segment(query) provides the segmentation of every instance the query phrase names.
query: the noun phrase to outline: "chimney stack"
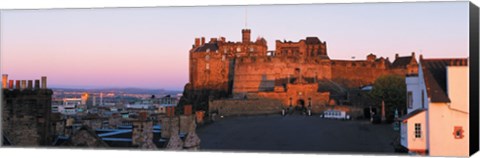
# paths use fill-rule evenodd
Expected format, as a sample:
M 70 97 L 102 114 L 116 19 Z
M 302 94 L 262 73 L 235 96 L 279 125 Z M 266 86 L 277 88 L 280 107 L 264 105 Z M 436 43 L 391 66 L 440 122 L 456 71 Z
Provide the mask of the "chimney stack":
M 9 89 L 13 89 L 14 87 L 14 80 L 9 80 Z
M 184 115 L 189 116 L 192 114 L 192 105 L 185 105 L 184 108 Z
M 205 37 L 201 37 L 200 44 L 200 45 L 204 45 L 205 43 Z
M 200 46 L 200 38 L 195 38 L 195 43 L 194 47 L 196 47 Z
M 209 43 L 216 43 L 217 42 L 217 38 L 211 38 Z
M 2 77 L 2 88 L 5 89 L 7 88 L 8 75 L 7 74 L 3 74 Z
M 20 89 L 20 80 L 15 80 L 16 84 L 15 82 L 15 89 Z
M 46 76 L 42 76 L 41 79 L 41 89 L 47 89 L 47 77 Z
M 395 55 L 395 60 L 399 58 L 399 54 L 397 52 Z
M 30 89 L 30 91 L 33 87 L 33 81 L 32 80 L 28 80 L 27 89 Z
M 36 89 L 40 89 L 40 80 L 35 80 L 35 83 L 34 88 Z
M 175 107 L 171 106 L 167 107 L 166 108 L 167 117 L 171 118 L 175 116 Z
M 412 52 L 412 57 L 415 57 L 415 52 Z
M 21 87 L 22 91 L 24 89 L 26 89 L 26 83 L 27 85 L 26 80 L 21 80 Z
M 143 111 L 139 113 L 139 118 L 142 122 L 143 121 L 147 120 L 148 115 L 146 111 Z

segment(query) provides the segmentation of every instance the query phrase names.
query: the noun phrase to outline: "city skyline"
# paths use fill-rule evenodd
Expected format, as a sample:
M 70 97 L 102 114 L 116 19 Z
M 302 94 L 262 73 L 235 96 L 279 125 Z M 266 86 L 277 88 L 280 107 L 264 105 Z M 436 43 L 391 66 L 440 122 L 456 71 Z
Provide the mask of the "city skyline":
M 298 41 L 308 36 L 316 36 L 327 43 L 327 53 L 333 59 L 364 59 L 370 53 L 389 58 L 392 62 L 396 53 L 405 56 L 415 52 L 427 58 L 468 57 L 468 8 L 468 3 L 456 2 L 444 2 L 440 3 L 395 3 L 355 4 L 284 5 L 246 6 L 186 7 L 80 9 L 24 10 L 13 10 L 1 11 L 1 71 L 13 79 L 33 79 L 39 76 L 48 76 L 50 87 L 77 88 L 109 88 L 118 87 L 161 88 L 180 91 L 188 81 L 188 52 L 194 42 L 194 38 L 203 36 L 207 39 L 222 36 L 229 41 L 241 41 L 241 29 L 246 27 L 252 30 L 252 41 L 260 36 L 266 38 L 269 50 L 275 50 L 275 40 Z

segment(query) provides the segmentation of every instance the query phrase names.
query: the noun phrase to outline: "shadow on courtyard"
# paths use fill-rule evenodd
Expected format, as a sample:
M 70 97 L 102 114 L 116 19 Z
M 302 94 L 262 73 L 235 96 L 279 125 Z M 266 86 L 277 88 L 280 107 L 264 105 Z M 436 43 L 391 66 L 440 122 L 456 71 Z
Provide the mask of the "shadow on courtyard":
M 346 120 L 348 121 L 323 119 L 317 116 L 311 116 L 289 115 L 284 117 L 279 115 L 271 115 L 267 116 L 248 116 L 224 118 L 196 130 L 201 140 L 200 150 L 219 151 L 228 151 L 287 152 L 334 153 L 360 153 L 399 154 L 394 152 L 394 149 L 391 143 L 395 136 L 395 132 L 390 124 L 372 124 L 368 121 Z

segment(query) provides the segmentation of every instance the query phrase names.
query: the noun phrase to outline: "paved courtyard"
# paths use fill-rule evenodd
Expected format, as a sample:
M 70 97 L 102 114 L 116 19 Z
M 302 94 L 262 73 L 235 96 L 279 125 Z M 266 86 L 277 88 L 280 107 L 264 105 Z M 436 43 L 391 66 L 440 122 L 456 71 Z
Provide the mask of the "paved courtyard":
M 345 121 L 339 120 L 331 120 L 323 119 L 317 116 L 311 116 L 291 115 L 283 117 L 278 115 L 272 115 L 268 116 L 248 116 L 225 118 L 208 125 L 198 128 L 197 132 L 201 140 L 201 150 L 218 151 L 259 151 L 294 152 L 310 152 L 319 153 L 324 152 L 357 153 L 386 153 L 396 154 L 391 143 L 394 138 L 395 132 L 390 124 L 372 124 L 367 121 L 355 121 L 349 120 Z

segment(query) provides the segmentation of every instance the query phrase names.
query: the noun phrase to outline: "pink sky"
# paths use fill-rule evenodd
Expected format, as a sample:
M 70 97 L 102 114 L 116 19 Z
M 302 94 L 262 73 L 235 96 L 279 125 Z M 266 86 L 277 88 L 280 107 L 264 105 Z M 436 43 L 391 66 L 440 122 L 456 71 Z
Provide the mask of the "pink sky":
M 12 10 L 2 11 L 0 29 L 1 71 L 14 79 L 36 79 L 47 75 L 50 86 L 79 88 L 118 87 L 161 88 L 181 90 L 188 81 L 188 52 L 192 45 L 195 37 L 205 36 L 206 38 L 223 36 L 232 41 L 240 41 L 240 30 L 245 26 L 245 6 L 224 6 L 222 7 L 182 7 L 136 8 L 84 9 L 22 10 Z M 443 2 L 439 3 L 384 3 L 362 4 L 289 5 L 275 6 L 248 6 L 248 26 L 252 31 L 252 39 L 261 36 L 267 39 L 269 50 L 275 49 L 275 39 L 297 41 L 308 36 L 317 36 L 323 41 L 327 41 L 327 52 L 332 59 L 349 59 L 354 56 L 358 59 L 364 59 L 367 54 L 372 53 L 393 59 L 395 54 L 408 55 L 413 51 L 423 54 L 427 58 L 468 57 L 468 2 Z

